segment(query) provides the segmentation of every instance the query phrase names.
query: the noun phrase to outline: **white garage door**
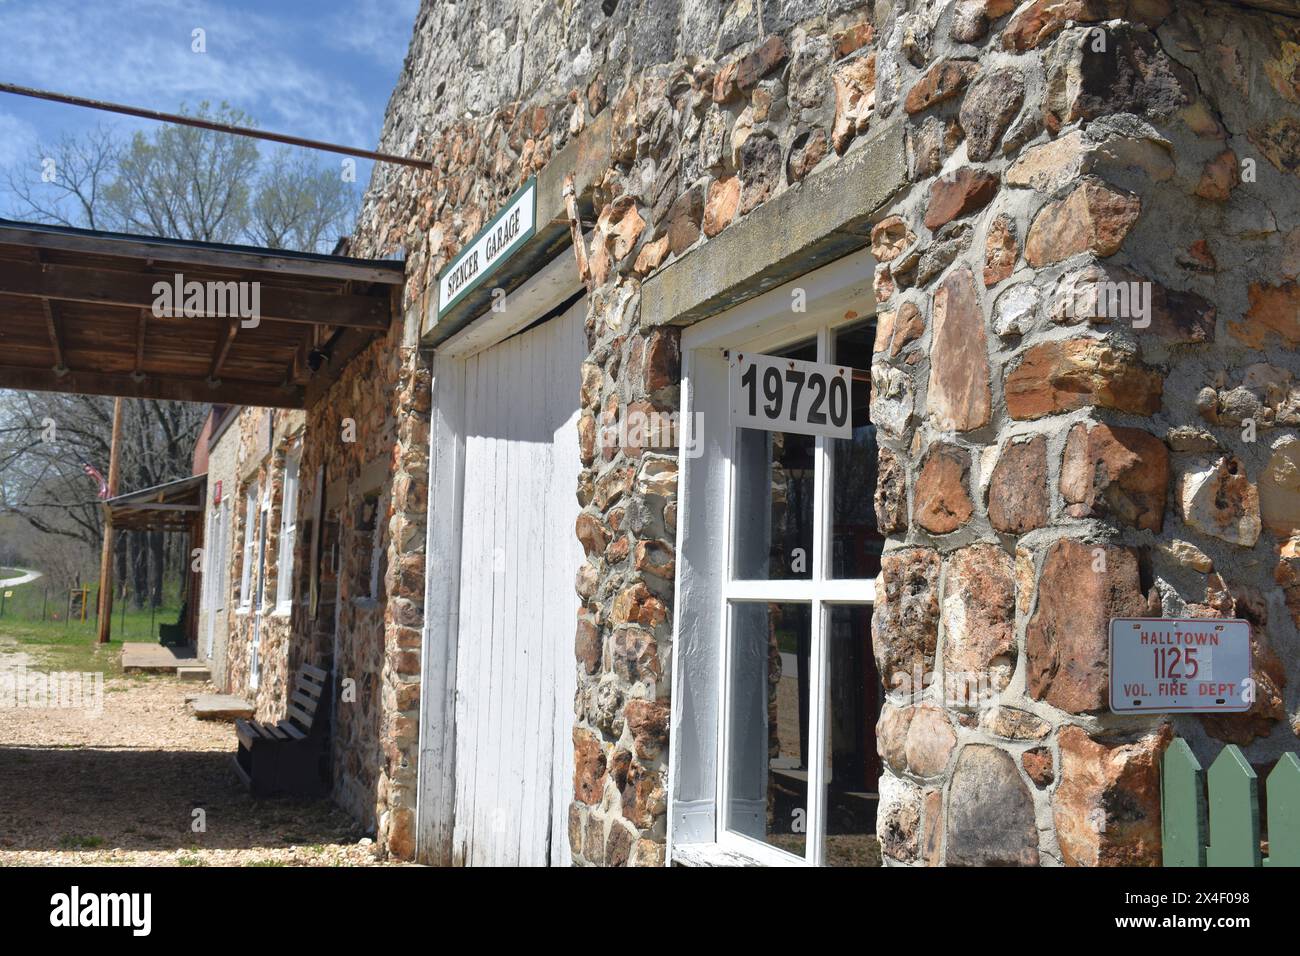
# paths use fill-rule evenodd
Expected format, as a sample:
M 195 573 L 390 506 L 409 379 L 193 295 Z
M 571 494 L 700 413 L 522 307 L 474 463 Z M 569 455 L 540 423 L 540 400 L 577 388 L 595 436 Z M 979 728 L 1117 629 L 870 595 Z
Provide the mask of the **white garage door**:
M 584 298 L 561 315 L 467 359 L 464 372 L 464 485 L 456 692 L 456 807 L 453 839 L 456 858 L 471 865 L 568 865 L 567 810 L 571 795 L 573 706 L 576 678 L 573 644 L 578 600 L 573 585 L 583 554 L 574 534 L 578 508 L 575 493 L 580 466 L 577 433 L 579 370 L 587 351 L 583 322 L 587 306 Z

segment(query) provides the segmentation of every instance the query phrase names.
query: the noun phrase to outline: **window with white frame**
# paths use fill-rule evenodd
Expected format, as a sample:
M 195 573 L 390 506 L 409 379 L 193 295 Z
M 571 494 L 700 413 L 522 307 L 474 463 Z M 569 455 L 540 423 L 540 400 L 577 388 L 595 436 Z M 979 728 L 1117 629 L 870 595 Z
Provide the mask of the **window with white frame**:
M 224 497 L 219 507 L 219 516 L 217 536 L 214 547 L 211 553 L 215 556 L 216 562 L 212 569 L 215 592 L 214 609 L 218 611 L 224 610 L 226 605 L 226 592 L 229 580 L 228 554 L 229 548 L 229 503 Z
M 297 532 L 297 510 L 300 464 L 300 450 L 294 449 L 287 457 L 282 489 L 281 516 L 278 543 L 276 594 L 276 613 L 281 614 L 291 613 L 294 595 L 293 579 Z
M 247 488 L 245 494 L 245 511 L 239 608 L 244 611 L 252 606 L 254 582 L 253 568 L 259 523 L 259 491 L 257 483 L 253 482 Z
M 870 619 L 884 539 L 877 529 L 873 505 L 878 456 L 875 429 L 869 419 L 870 382 L 864 373 L 851 377 L 851 438 L 833 438 L 729 426 L 728 357 L 739 349 L 792 359 L 833 364 L 866 373 L 871 363 L 875 322 L 854 317 L 870 309 L 829 307 L 855 292 L 871 302 L 848 263 L 829 285 L 822 307 L 791 317 L 789 292 L 777 291 L 696 328 L 684 340 L 687 406 L 701 456 L 684 460 L 679 541 L 685 563 L 705 569 L 701 580 L 680 583 L 679 637 L 689 627 L 692 640 L 675 643 L 687 657 L 675 670 L 685 685 L 675 696 L 674 784 L 670 818 L 675 857 L 688 860 L 693 853 L 738 854 L 761 863 L 857 865 L 874 859 L 876 794 L 880 772 L 874 730 L 883 696 L 872 650 Z

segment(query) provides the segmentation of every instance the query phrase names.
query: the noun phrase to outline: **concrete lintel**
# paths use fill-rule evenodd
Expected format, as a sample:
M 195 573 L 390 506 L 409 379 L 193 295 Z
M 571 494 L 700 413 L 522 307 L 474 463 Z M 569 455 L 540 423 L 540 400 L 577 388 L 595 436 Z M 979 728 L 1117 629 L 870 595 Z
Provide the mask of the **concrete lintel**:
M 869 244 L 872 221 L 908 182 L 903 123 L 898 118 L 876 130 L 841 160 L 755 209 L 751 214 L 648 279 L 642 286 L 641 316 L 643 325 L 688 325 L 732 307 Z
M 572 175 L 580 213 L 585 218 L 593 216 L 591 191 L 609 166 L 612 110 L 606 109 L 591 121 L 582 132 L 557 153 L 537 175 L 536 232 L 499 266 L 490 281 L 475 289 L 440 316 L 436 311 L 436 288 L 430 288 L 429 293 L 433 304 L 423 317 L 420 346 L 427 348 L 436 347 L 491 308 L 494 289 L 501 288 L 509 295 L 571 244 L 563 194 L 565 175 Z

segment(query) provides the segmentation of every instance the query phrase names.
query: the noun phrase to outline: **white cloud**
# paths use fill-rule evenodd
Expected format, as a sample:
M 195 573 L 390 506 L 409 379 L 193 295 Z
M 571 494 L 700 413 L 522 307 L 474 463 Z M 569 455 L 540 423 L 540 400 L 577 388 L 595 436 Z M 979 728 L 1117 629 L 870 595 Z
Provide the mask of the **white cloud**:
M 420 5 L 419 0 L 357 0 L 348 4 L 346 10 L 338 12 L 322 21 L 321 39 L 330 48 L 356 52 L 386 66 L 394 63 L 394 51 L 401 51 L 396 60 L 399 65 L 409 45 L 413 28 Z
M 382 120 L 382 104 L 367 103 L 361 91 L 322 56 L 309 57 L 307 50 L 320 50 L 317 37 L 323 21 L 294 22 L 289 16 L 227 9 L 207 0 L 105 0 L 92 4 L 47 0 L 37 3 L 0 5 L 0 58 L 11 81 L 90 97 L 173 111 L 183 102 L 192 107 L 201 101 L 228 102 L 254 116 L 263 128 L 351 145 L 372 145 Z M 384 28 L 364 28 L 349 15 L 331 30 L 351 29 L 347 39 L 335 33 L 339 43 L 377 57 L 386 49 L 392 62 L 401 63 L 414 14 L 398 16 L 390 8 L 381 15 L 359 16 L 357 21 L 380 20 Z M 207 53 L 191 51 L 191 32 L 198 27 L 206 32 Z
M 0 168 L 11 168 L 19 162 L 29 158 L 38 139 L 37 131 L 30 123 L 19 117 L 0 110 Z

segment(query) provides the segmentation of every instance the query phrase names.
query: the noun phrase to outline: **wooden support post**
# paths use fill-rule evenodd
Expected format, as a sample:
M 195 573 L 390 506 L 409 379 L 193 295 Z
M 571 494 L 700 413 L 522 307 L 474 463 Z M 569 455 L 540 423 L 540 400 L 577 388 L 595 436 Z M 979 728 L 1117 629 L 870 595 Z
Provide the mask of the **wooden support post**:
M 104 536 L 101 561 L 99 596 L 98 643 L 109 643 L 111 628 L 112 596 L 112 568 L 114 535 L 111 516 L 105 507 Z M 119 454 L 122 428 L 123 398 L 115 398 L 111 438 L 109 470 L 107 480 L 109 498 L 116 496 L 120 467 L 120 458 Z

